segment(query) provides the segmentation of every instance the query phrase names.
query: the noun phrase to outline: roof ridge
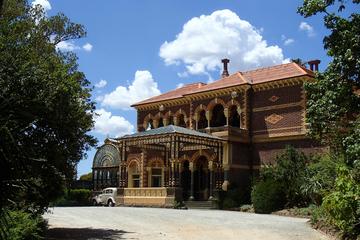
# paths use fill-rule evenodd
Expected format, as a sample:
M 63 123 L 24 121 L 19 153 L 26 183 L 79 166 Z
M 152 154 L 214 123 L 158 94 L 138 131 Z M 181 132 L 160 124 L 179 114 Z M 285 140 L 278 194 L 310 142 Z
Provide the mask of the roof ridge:
M 294 62 L 290 62 L 288 63 L 284 63 L 276 65 L 275 65 L 264 67 L 259 68 L 245 71 L 244 71 L 240 73 L 246 74 L 251 72 L 255 72 L 262 71 L 273 68 L 282 66 L 286 65 L 290 65 Z

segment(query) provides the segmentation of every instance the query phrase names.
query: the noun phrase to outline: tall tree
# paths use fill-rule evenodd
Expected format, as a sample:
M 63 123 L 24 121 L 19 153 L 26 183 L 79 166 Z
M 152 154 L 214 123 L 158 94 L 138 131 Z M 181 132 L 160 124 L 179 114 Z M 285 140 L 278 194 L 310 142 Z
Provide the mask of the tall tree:
M 19 205 L 35 212 L 41 212 L 46 209 L 49 203 L 61 194 L 64 181 L 74 179 L 77 164 L 85 155 L 87 150 L 96 144 L 96 140 L 88 134 L 93 125 L 94 104 L 90 99 L 91 90 L 89 83 L 84 74 L 78 70 L 77 59 L 74 53 L 58 51 L 55 45 L 59 42 L 83 37 L 86 33 L 82 25 L 73 23 L 63 14 L 47 17 L 42 8 L 30 6 L 26 0 L 4 0 L 0 22 L 0 160 L 0 192 L 0 206 L 14 207 Z
M 360 157 L 360 142 L 347 140 L 351 136 L 360 129 L 359 119 L 360 107 L 360 98 L 356 91 L 360 88 L 360 13 L 351 13 L 346 16 L 346 7 L 355 6 L 360 3 L 360 0 L 353 0 L 352 3 L 342 0 L 305 0 L 303 4 L 297 11 L 306 18 L 318 14 L 324 14 L 324 25 L 331 33 L 323 39 L 325 49 L 332 60 L 324 72 L 317 74 L 316 81 L 305 85 L 308 97 L 307 120 L 310 126 L 310 134 L 317 139 L 332 147 L 335 152 L 345 153 L 349 151 L 349 142 L 352 142 L 352 146 L 357 145 L 357 156 Z M 347 155 L 349 164 L 352 164 L 355 160 L 352 155 Z

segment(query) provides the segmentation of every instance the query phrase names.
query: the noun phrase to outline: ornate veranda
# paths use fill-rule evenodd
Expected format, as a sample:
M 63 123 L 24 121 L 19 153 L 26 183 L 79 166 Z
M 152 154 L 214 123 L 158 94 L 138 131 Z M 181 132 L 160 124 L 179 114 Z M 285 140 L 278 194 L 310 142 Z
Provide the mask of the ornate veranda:
M 121 189 L 119 193 L 127 196 L 134 195 L 138 197 L 152 195 L 166 195 L 173 194 L 180 191 L 175 200 L 203 200 L 212 199 L 216 190 L 220 189 L 224 180 L 224 175 L 222 162 L 223 141 L 221 138 L 208 134 L 177 126 L 171 125 L 129 135 L 116 139 L 107 139 L 105 143 L 98 151 L 94 160 L 93 171 L 93 175 L 95 189 L 100 189 L 109 186 L 116 186 Z

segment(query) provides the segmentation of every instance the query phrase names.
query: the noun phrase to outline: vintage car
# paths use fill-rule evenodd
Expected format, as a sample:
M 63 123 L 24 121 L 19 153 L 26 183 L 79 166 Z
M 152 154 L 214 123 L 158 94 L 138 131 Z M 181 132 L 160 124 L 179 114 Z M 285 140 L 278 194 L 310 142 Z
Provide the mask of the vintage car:
M 103 205 L 111 207 L 115 206 L 116 203 L 115 198 L 117 194 L 117 190 L 118 189 L 110 187 L 112 188 L 107 188 L 103 189 L 101 193 L 93 197 L 92 200 L 94 206 L 101 205 Z

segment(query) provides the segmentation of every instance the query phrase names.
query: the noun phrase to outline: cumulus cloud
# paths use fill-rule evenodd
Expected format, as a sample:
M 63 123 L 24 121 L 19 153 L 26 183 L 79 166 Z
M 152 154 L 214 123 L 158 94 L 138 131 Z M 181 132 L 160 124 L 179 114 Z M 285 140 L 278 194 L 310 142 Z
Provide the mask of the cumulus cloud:
M 295 40 L 291 38 L 287 38 L 285 35 L 281 35 L 281 40 L 282 40 L 284 45 L 287 46 L 292 44 L 296 41 Z
M 32 2 L 32 6 L 38 5 L 42 6 L 42 8 L 46 11 L 52 10 L 51 9 L 51 5 L 49 1 L 47 0 L 35 0 Z
M 95 111 L 95 117 L 94 115 L 95 123 L 94 132 L 104 135 L 107 135 L 111 137 L 119 137 L 124 135 L 127 134 L 133 133 L 134 129 L 134 127 L 131 123 L 121 116 L 112 115 L 112 113 L 107 111 L 102 108 L 100 109 Z
M 107 81 L 102 79 L 97 83 L 96 82 L 95 87 L 98 88 L 102 88 L 106 86 L 107 85 Z
M 160 94 L 160 90 L 158 88 L 158 84 L 153 78 L 150 72 L 145 70 L 146 71 L 136 71 L 134 79 L 129 87 L 123 86 L 118 86 L 114 91 L 110 93 L 105 95 L 102 101 L 102 106 L 108 106 L 114 108 L 126 110 L 130 109 L 130 105 L 143 100 Z
M 56 45 L 56 49 L 63 51 L 68 51 L 83 50 L 87 52 L 91 52 L 93 47 L 90 43 L 87 43 L 85 44 L 81 47 L 75 44 L 76 43 L 72 40 L 68 40 L 70 41 L 64 41 L 60 42 Z
M 209 15 L 203 15 L 199 17 L 195 17 L 185 23 L 182 30 L 172 42 L 164 42 L 160 48 L 159 54 L 167 65 L 184 63 L 188 74 L 207 74 L 211 71 L 218 70 L 221 68 L 221 59 L 226 57 L 230 59 L 230 71 L 245 70 L 282 63 L 289 60 L 284 58 L 281 48 L 275 45 L 269 46 L 261 35 L 261 31 L 257 29 L 248 22 L 239 18 L 237 14 L 228 9 L 216 11 Z M 184 72 L 180 74 L 184 77 Z
M 63 51 L 72 51 L 80 49 L 80 47 L 76 45 L 75 44 L 73 41 L 61 41 L 63 42 L 59 42 L 56 46 L 57 49 Z
M 93 45 L 89 44 L 91 43 L 87 43 L 82 46 L 82 47 L 85 51 L 90 52 L 92 51 Z
M 313 27 L 311 25 L 306 22 L 301 22 L 299 26 L 299 30 L 306 32 L 309 37 L 315 36 L 315 32 Z

